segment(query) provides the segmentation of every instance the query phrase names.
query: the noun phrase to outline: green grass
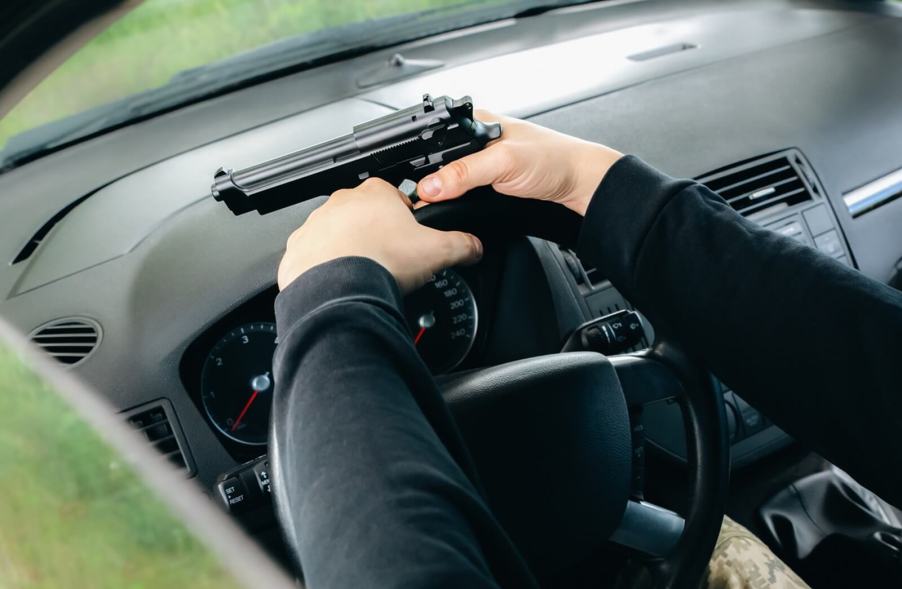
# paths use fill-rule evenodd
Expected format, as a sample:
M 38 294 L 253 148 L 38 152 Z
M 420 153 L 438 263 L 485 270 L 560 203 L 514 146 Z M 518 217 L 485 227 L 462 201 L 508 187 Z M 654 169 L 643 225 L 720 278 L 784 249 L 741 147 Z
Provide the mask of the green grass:
M 143 484 L 94 431 L 8 349 L 0 345 L 0 478 L 3 482 L 0 504 L 0 589 L 47 588 L 138 589 L 188 586 L 193 589 L 227 589 L 238 586 L 219 563 Z
M 162 85 L 177 72 L 224 58 L 284 38 L 333 26 L 438 7 L 472 3 L 465 0 L 147 0 L 87 44 L 40 84 L 18 105 L 0 120 L 0 148 L 12 136 L 23 131 L 85 110 L 137 92 Z

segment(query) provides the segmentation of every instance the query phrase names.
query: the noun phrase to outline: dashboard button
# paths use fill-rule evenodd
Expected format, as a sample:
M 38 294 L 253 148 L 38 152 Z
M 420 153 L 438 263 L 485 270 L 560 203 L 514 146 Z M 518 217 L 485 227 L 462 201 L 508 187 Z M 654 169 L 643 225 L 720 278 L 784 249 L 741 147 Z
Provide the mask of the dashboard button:
M 798 239 L 798 236 L 802 235 L 804 231 L 801 224 L 797 221 L 793 221 L 784 225 L 774 228 L 774 231 L 783 235 L 794 239 Z
M 824 206 L 822 205 L 815 208 L 809 209 L 803 213 L 806 222 L 811 232 L 811 234 L 817 236 L 833 228 L 833 224 L 829 214 Z
M 815 246 L 821 251 L 832 257 L 838 257 L 844 254 L 843 249 L 836 231 L 833 230 L 815 238 Z

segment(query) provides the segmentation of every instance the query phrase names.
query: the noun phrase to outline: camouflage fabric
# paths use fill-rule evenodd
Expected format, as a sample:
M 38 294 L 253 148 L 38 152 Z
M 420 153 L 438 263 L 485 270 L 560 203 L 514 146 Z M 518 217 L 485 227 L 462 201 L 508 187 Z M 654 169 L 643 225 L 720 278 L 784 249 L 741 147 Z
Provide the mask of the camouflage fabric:
M 719 537 L 709 564 L 707 589 L 748 589 L 771 588 L 808 589 L 808 585 L 800 578 L 762 542 L 748 530 L 728 517 L 724 517 Z

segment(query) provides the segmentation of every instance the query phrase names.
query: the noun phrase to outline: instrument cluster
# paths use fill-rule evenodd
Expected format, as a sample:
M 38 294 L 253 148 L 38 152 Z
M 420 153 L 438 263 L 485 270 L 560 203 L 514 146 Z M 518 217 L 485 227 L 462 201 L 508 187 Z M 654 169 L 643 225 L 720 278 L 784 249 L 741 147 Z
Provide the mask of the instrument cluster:
M 189 393 L 235 459 L 246 460 L 262 454 L 267 441 L 272 397 L 276 384 L 273 373 L 272 360 L 278 343 L 273 307 L 277 291 L 271 287 L 213 325 L 189 346 L 181 362 L 181 377 Z M 404 308 L 412 343 L 434 375 L 460 368 L 471 354 L 479 331 L 477 297 L 460 270 L 448 269 L 435 274 L 427 285 L 405 297 Z

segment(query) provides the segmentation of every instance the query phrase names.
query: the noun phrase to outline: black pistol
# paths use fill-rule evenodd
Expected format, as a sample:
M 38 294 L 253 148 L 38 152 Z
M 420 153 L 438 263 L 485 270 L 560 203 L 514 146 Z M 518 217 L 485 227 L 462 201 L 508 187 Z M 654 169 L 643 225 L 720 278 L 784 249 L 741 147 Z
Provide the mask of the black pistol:
M 221 168 L 214 175 L 212 194 L 217 201 L 224 202 L 236 216 L 253 210 L 266 214 L 344 188 L 354 187 L 369 176 L 379 177 L 397 186 L 405 180 L 416 181 L 452 161 L 480 150 L 490 141 L 501 136 L 501 126 L 497 123 L 485 123 L 474 119 L 472 100 L 467 96 L 456 100 L 443 96 L 433 99 L 427 94 L 419 104 L 356 126 L 350 134 L 238 171 Z

